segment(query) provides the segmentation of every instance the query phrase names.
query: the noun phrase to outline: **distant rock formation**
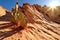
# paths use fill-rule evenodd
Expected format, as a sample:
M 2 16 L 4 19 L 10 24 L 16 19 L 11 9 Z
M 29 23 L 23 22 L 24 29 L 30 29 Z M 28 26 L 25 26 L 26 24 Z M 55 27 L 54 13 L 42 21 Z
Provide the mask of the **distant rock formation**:
M 10 12 L 6 10 L 6 12 L 5 10 L 6 14 L 0 17 L 0 21 L 11 21 L 12 17 L 11 12 Z
M 5 10 L 7 9 L 4 9 L 1 5 L 0 7 L 0 16 L 2 16 L 6 14 Z

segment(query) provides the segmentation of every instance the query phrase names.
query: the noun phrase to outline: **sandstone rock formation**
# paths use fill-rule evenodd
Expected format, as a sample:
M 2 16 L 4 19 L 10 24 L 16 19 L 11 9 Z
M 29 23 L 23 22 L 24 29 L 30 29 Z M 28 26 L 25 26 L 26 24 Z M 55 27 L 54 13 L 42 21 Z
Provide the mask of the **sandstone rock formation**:
M 19 10 L 25 14 L 23 15 L 25 15 L 28 22 L 27 24 L 28 28 L 22 30 L 20 29 L 22 28 L 18 27 L 14 30 L 11 31 L 9 28 L 10 31 L 7 31 L 3 32 L 5 31 L 1 32 L 0 37 L 1 40 L 3 39 L 4 40 L 60 40 L 60 24 L 56 23 L 54 23 L 58 21 L 57 20 L 58 19 L 60 18 L 60 17 L 58 18 L 56 19 L 55 18 L 56 15 L 54 15 L 56 14 L 52 15 L 51 11 L 45 12 L 50 8 L 45 6 L 43 7 L 36 4 L 32 5 L 31 5 L 27 3 L 25 4 L 21 7 L 19 7 Z M 53 22 L 55 19 L 56 21 L 55 22 Z M 15 25 L 11 25 L 14 26 L 15 28 Z M 58 20 L 59 22 L 60 20 Z M 7 29 L 6 27 L 5 29 Z M 14 10 L 14 9 L 13 8 L 13 10 Z M 57 12 L 58 12 L 58 11 L 57 10 Z M 51 14 L 50 15 L 50 13 L 51 13 Z M 8 25 L 8 27 L 9 27 L 9 26 Z M 10 25 L 10 27 L 11 27 L 11 26 Z

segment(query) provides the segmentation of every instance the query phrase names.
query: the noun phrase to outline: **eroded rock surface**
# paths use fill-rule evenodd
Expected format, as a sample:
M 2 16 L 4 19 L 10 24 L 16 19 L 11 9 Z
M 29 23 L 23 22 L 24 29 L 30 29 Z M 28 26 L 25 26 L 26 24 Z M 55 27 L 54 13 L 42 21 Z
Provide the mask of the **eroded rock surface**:
M 50 15 L 45 13 L 45 12 L 47 9 L 44 9 L 45 7 L 41 7 L 41 6 L 37 5 L 38 4 L 30 5 L 30 4 L 27 4 L 27 3 L 22 6 L 22 7 L 19 7 L 20 9 L 19 9 L 20 11 L 23 12 L 27 19 L 28 20 L 28 23 L 27 24 L 28 27 L 24 29 L 22 28 L 21 30 L 21 27 L 18 27 L 17 28 L 11 31 L 11 29 L 9 29 L 10 31 L 6 31 L 4 32 L 4 30 L 2 29 L 1 30 L 3 30 L 3 32 L 0 31 L 0 38 L 1 40 L 3 39 L 3 40 L 60 40 L 60 24 L 57 24 L 57 23 L 53 22 L 55 20 L 55 17 L 54 17 L 54 20 L 52 21 L 52 17 L 51 18 Z M 14 26 L 15 27 L 15 25 L 8 26 L 8 27 Z M 7 28 L 5 28 L 6 30 Z M 49 12 L 48 13 L 49 13 Z M 53 15 L 52 15 L 53 16 Z M 57 19 L 56 19 L 57 20 Z

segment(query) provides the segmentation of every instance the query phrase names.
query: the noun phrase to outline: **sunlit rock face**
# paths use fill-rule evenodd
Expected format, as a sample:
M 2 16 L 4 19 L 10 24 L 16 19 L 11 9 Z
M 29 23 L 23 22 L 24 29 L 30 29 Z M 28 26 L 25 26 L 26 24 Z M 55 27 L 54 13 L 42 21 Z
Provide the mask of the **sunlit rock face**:
M 4 9 L 1 5 L 0 7 L 0 16 L 2 16 L 6 14 L 5 10 L 6 11 L 6 9 Z
M 57 23 L 60 23 L 60 6 L 55 7 L 57 8 L 52 9 L 49 7 L 45 5 L 43 6 L 37 5 L 39 4 L 35 4 L 33 5 L 36 9 L 37 10 L 44 15 L 46 19 Z
M 48 11 L 46 13 L 52 21 L 57 22 L 55 23 L 60 23 L 60 6 L 59 6 L 54 9 L 47 9 Z

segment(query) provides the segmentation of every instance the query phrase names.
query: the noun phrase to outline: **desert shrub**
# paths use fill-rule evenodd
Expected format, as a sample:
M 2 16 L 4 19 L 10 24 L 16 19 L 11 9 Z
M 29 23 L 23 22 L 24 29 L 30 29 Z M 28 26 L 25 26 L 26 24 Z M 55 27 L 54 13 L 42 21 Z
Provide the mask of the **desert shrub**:
M 27 23 L 26 18 L 25 20 L 25 16 L 21 11 L 17 11 L 16 10 L 12 11 L 12 21 L 14 22 L 19 25 L 20 24 L 21 26 L 25 26 Z M 18 24 L 18 23 L 19 23 L 19 24 Z

